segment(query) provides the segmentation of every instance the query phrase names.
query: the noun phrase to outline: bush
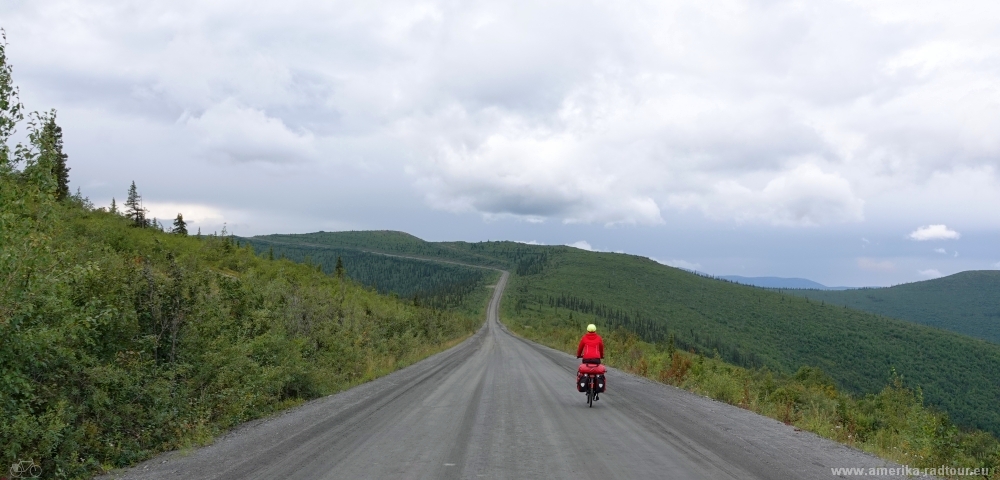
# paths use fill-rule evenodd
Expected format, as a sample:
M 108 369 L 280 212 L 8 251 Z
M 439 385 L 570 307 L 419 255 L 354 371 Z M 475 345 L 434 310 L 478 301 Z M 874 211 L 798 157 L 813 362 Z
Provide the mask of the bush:
M 58 202 L 50 192 L 12 173 L 0 174 L 0 345 L 0 466 L 32 458 L 50 478 L 85 478 L 104 469 L 129 465 L 165 450 L 204 443 L 234 425 L 316 397 L 341 390 L 407 364 L 474 330 L 481 321 L 474 316 L 417 307 L 376 293 L 344 279 L 329 277 L 308 266 L 259 258 L 251 249 L 238 247 L 231 238 L 209 236 L 202 239 L 166 234 L 155 229 L 130 227 L 130 220 L 112 213 L 86 208 L 86 202 Z

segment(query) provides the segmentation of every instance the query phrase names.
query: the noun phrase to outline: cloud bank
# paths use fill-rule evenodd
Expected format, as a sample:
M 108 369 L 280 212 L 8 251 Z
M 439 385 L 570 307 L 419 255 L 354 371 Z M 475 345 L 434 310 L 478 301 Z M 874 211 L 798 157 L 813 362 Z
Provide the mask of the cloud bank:
M 347 1 L 291 0 L 279 3 L 170 1 L 54 0 L 45 2 L 5 2 L 0 8 L 12 46 L 9 52 L 24 85 L 62 108 L 78 108 L 127 129 L 123 136 L 155 136 L 182 155 L 194 151 L 202 161 L 229 164 L 233 169 L 315 164 L 317 171 L 337 172 L 354 165 L 401 177 L 431 208 L 536 222 L 607 225 L 666 225 L 670 217 L 694 212 L 711 222 L 807 227 L 863 222 L 874 205 L 905 205 L 914 190 L 951 201 L 949 209 L 972 211 L 975 199 L 960 196 L 963 176 L 975 171 L 983 191 L 996 191 L 1000 154 L 1000 86 L 1000 3 L 983 1 L 947 8 L 934 1 L 859 2 L 836 0 L 714 3 L 691 0 L 612 3 L 555 0 L 543 2 Z M 138 152 L 116 151 L 101 161 L 118 162 Z

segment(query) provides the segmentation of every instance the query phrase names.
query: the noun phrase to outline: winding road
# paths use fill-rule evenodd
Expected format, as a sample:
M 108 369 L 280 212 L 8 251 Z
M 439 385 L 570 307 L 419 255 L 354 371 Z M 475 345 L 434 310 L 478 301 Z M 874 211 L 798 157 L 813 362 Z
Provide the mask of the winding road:
M 130 469 L 112 473 L 105 478 L 248 480 L 252 479 L 507 479 L 558 478 L 587 479 L 832 479 L 831 467 L 892 467 L 887 462 L 753 413 L 609 368 L 607 393 L 590 409 L 573 384 L 577 360 L 564 353 L 515 337 L 499 322 L 498 307 L 509 275 L 505 271 L 496 285 L 484 325 L 474 336 L 457 346 L 383 378 L 243 426 L 218 439 L 213 445 L 192 451 L 167 453 Z

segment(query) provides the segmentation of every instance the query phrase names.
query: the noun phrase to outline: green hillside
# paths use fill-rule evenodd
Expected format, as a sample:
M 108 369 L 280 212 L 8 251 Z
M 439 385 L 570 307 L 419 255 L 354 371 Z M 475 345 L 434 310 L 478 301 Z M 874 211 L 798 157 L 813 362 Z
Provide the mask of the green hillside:
M 44 162 L 30 161 L 26 163 L 0 162 L 0 346 L 0 465 L 11 465 L 19 459 L 33 459 L 56 478 L 86 478 L 109 468 L 129 465 L 162 451 L 205 443 L 234 425 L 374 378 L 442 349 L 469 334 L 482 324 L 482 316 L 414 306 L 412 301 L 383 296 L 348 279 L 327 275 L 308 265 L 268 260 L 228 237 L 193 237 L 167 233 L 120 214 L 94 208 L 80 195 L 57 201 L 57 185 Z
M 310 247 L 333 247 L 343 250 L 367 251 L 418 257 L 443 259 L 475 265 L 499 267 L 506 267 L 507 263 L 496 257 L 478 254 L 467 249 L 458 248 L 452 243 L 437 243 L 427 242 L 407 233 L 394 231 L 347 231 L 343 232 L 320 232 L 304 234 L 278 234 L 257 236 L 250 239 L 265 242 L 270 245 L 291 244 Z
M 425 256 L 445 259 L 487 257 L 520 270 L 512 279 L 504 303 L 505 321 L 567 322 L 580 327 L 593 320 L 604 328 L 625 328 L 649 342 L 663 344 L 672 334 L 677 347 L 716 356 L 740 366 L 763 367 L 790 374 L 805 366 L 819 367 L 843 388 L 858 393 L 878 392 L 886 385 L 894 368 L 911 387 L 919 387 L 925 400 L 947 412 L 958 424 L 1000 433 L 1000 365 L 1000 346 L 981 340 L 849 308 L 704 277 L 656 263 L 644 257 L 620 254 L 590 252 L 567 247 L 526 245 L 512 242 L 450 243 L 420 243 L 408 235 L 405 243 L 364 243 L 364 232 L 351 232 L 354 242 L 372 251 L 386 250 L 399 254 L 422 251 Z M 325 245 L 337 245 L 336 234 L 311 234 L 310 243 L 322 238 Z M 289 235 L 282 240 L 294 243 L 299 236 Z M 394 238 L 380 231 L 378 241 Z
M 276 235 L 263 237 L 245 238 L 238 240 L 252 245 L 257 253 L 272 258 L 285 258 L 296 262 L 317 265 L 324 273 L 335 275 L 339 260 L 346 276 L 363 285 L 371 287 L 383 294 L 394 294 L 401 298 L 413 299 L 417 303 L 443 309 L 460 309 L 471 314 L 479 313 L 490 292 L 485 286 L 499 277 L 499 272 L 491 269 L 373 253 L 354 246 L 349 241 L 347 246 L 338 247 L 328 246 L 324 243 L 312 243 L 304 245 L 272 240 Z M 397 237 L 404 241 L 416 238 L 401 234 Z M 390 232 L 377 232 L 373 236 L 390 234 Z
M 884 387 L 894 367 L 912 387 L 920 386 L 927 402 L 948 412 L 958 424 L 1000 433 L 1000 384 L 1000 346 L 973 338 L 868 313 L 694 275 L 639 257 L 607 253 L 596 253 L 557 247 L 548 268 L 542 274 L 514 279 L 506 311 L 518 316 L 543 315 L 558 311 L 567 321 L 572 310 L 576 324 L 592 319 L 607 326 L 623 326 L 648 341 L 662 342 L 673 333 L 679 346 L 714 355 L 743 366 L 763 366 L 789 373 L 805 365 L 818 367 L 835 379 L 840 387 L 856 392 L 874 392 Z
M 872 288 L 838 291 L 800 290 L 796 289 L 782 290 L 786 294 L 804 297 L 819 301 L 910 321 L 983 339 L 1000 344 L 1000 271 L 967 271 L 941 278 L 884 288 Z

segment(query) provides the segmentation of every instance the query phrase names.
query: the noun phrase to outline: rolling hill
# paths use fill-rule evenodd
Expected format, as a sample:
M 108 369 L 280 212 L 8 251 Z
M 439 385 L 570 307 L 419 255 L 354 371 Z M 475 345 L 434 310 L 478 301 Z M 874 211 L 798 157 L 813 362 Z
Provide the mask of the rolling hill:
M 250 238 L 240 238 L 239 242 L 251 245 L 259 255 L 271 258 L 281 258 L 317 266 L 326 274 L 336 274 L 338 261 L 346 276 L 383 294 L 393 294 L 401 298 L 411 299 L 415 302 L 443 309 L 461 309 L 471 314 L 478 314 L 486 301 L 489 290 L 482 287 L 499 277 L 499 273 L 494 270 L 457 264 L 401 257 L 399 252 L 392 254 L 374 253 L 358 248 L 355 242 L 345 241 L 343 246 L 333 246 L 324 242 L 300 244 L 281 240 L 280 234 Z M 404 243 L 411 243 L 415 237 L 400 233 L 397 238 Z M 374 232 L 373 236 L 393 236 L 394 232 Z M 351 231 L 343 238 L 350 239 L 355 236 Z M 479 263 L 483 263 L 483 259 L 474 258 Z
M 784 293 L 910 321 L 979 338 L 1000 344 L 1000 271 L 989 270 L 985 271 L 967 271 L 941 278 L 883 288 L 869 288 L 838 291 L 804 290 L 785 290 Z
M 881 390 L 895 369 L 910 386 L 920 387 L 927 402 L 944 410 L 959 424 L 1000 433 L 1000 414 L 994 407 L 1000 403 L 1000 347 L 982 340 L 825 302 L 700 276 L 633 255 L 591 252 L 566 247 L 529 245 L 511 242 L 423 242 L 405 234 L 374 233 L 371 243 L 365 241 L 366 231 L 282 236 L 283 242 L 345 247 L 462 261 L 486 257 L 491 265 L 505 266 L 516 271 L 505 300 L 505 317 L 508 321 L 545 312 L 563 315 L 563 321 L 581 325 L 593 320 L 607 328 L 624 328 L 653 343 L 664 343 L 671 335 L 679 347 L 713 355 L 739 365 L 762 367 L 790 373 L 802 366 L 819 367 L 845 389 L 862 394 Z

